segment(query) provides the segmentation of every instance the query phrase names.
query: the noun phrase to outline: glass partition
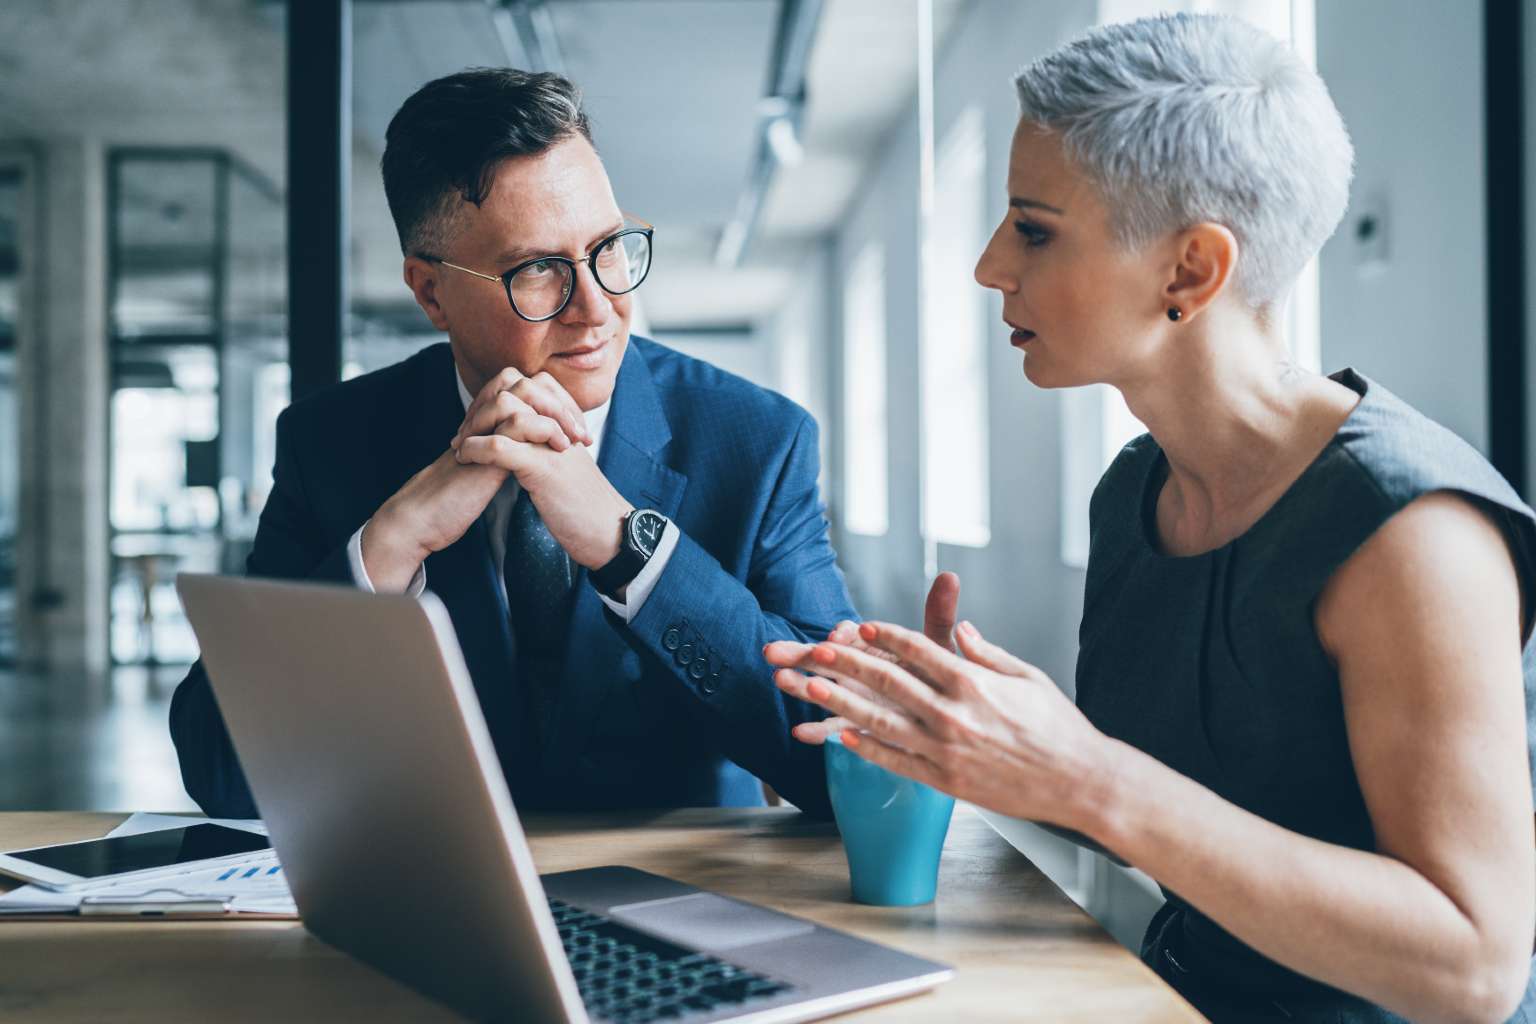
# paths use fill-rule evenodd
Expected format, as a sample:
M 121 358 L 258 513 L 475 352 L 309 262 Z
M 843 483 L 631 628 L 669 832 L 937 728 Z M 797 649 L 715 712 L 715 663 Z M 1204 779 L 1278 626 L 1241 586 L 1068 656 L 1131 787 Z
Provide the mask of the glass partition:
M 112 357 L 110 526 L 112 539 L 111 650 L 114 663 L 150 664 L 191 661 L 198 650 L 173 589 L 177 571 L 239 571 L 270 483 L 275 415 L 287 403 L 284 219 L 282 198 L 272 185 L 219 150 L 118 150 L 108 158 L 109 326 Z

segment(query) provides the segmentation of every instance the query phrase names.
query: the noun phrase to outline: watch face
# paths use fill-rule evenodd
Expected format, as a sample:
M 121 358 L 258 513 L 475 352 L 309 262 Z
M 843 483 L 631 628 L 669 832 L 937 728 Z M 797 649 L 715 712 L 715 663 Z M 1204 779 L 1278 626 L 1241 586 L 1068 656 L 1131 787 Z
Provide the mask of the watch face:
M 665 529 L 667 520 L 658 513 L 650 510 L 640 510 L 630 517 L 629 533 L 632 544 L 648 558 L 653 555 Z

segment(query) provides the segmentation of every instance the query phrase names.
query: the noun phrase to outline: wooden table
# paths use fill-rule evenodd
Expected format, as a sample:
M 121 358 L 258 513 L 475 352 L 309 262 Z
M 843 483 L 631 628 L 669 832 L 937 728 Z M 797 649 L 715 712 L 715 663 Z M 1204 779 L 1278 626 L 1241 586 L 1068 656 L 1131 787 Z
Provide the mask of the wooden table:
M 702 809 L 593 816 L 536 816 L 524 822 L 542 873 L 620 862 L 781 909 L 957 967 L 957 977 L 928 994 L 849 1014 L 839 1019 L 879 1022 L 952 1021 L 1199 1021 L 1204 1019 L 973 813 L 959 807 L 943 855 L 938 901 L 916 908 L 871 908 L 850 903 L 846 865 L 835 829 L 787 809 Z M 31 922 L 0 919 L 0 1021 L 446 1021 L 458 1019 L 443 1008 L 309 936 L 298 922 Z M 124 816 L 104 813 L 4 813 L 0 815 L 0 850 L 76 840 L 104 834 Z

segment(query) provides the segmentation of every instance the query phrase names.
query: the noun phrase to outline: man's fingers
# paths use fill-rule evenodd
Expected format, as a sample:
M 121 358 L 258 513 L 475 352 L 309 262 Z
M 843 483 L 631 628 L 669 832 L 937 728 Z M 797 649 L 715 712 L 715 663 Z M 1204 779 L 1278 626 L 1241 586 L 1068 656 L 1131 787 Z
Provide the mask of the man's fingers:
M 544 388 L 568 408 L 582 433 L 591 438 L 585 423 L 584 414 L 579 405 L 554 375 L 547 371 L 542 371 L 533 380 Z
M 935 643 L 951 652 L 956 649 L 954 636 L 960 591 L 960 580 L 957 574 L 950 572 L 942 572 L 933 581 L 925 603 L 923 633 Z
M 468 436 L 460 445 L 456 457 L 461 464 L 493 465 L 514 473 L 525 465 L 530 444 L 518 441 L 500 434 Z
M 510 422 L 520 421 L 525 425 L 541 415 L 538 410 L 510 392 L 500 392 L 489 401 L 481 404 L 477 411 L 465 417 L 455 441 L 462 445 L 463 438 L 469 436 L 502 433 L 519 439 L 535 440 L 521 429 L 513 432 L 501 429 Z M 555 449 L 562 450 L 575 442 L 564 425 L 550 418 L 549 422 L 558 426 L 565 442 Z
M 525 378 L 515 367 L 506 367 L 487 381 L 474 396 L 466 411 L 465 421 L 466 423 L 479 412 L 481 408 L 494 402 L 500 393 L 510 393 L 517 383 Z M 460 434 L 464 434 L 464 429 L 461 425 Z M 461 442 L 462 436 L 455 439 Z
M 966 659 L 1003 674 L 1014 676 L 1030 676 L 1039 670 L 1000 647 L 984 639 L 971 623 L 963 622 L 956 631 L 960 652 Z
M 542 416 L 530 409 L 526 409 L 515 414 L 497 427 L 494 433 L 518 441 L 546 445 L 557 451 L 564 451 L 574 444 L 561 424 L 546 416 Z
M 509 367 L 504 368 L 490 379 L 486 383 L 474 397 L 472 404 L 481 404 L 491 401 L 497 393 L 512 390 L 518 382 L 525 379 L 522 373 L 514 367 Z
M 530 409 L 558 424 L 568 444 L 556 450 L 563 450 L 571 444 L 592 444 L 593 438 L 580 408 L 553 376 L 545 372 L 529 379 L 514 368 L 508 367 L 491 379 L 473 400 L 451 446 L 457 449 L 467 436 L 493 433 L 505 421 L 525 409 Z
M 527 378 L 513 390 L 521 396 L 525 393 L 539 395 L 540 401 L 525 398 L 543 413 L 557 419 L 564 424 L 573 440 L 589 445 L 593 440 L 580 407 L 553 375 L 545 370 L 532 378 Z

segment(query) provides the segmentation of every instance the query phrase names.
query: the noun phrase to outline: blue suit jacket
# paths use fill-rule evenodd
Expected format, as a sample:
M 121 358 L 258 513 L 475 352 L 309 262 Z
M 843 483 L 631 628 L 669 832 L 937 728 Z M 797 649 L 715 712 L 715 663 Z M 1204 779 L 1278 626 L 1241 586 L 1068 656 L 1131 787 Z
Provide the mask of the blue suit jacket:
M 821 717 L 815 709 L 778 692 L 760 653 L 765 642 L 780 638 L 820 639 L 853 609 L 830 544 L 819 495 L 817 429 L 810 416 L 784 398 L 643 338 L 631 337 L 619 373 L 598 463 L 610 481 L 634 506 L 657 508 L 681 534 L 670 561 L 638 614 L 627 624 L 607 610 L 581 571 L 552 738 L 536 744 L 514 669 L 514 643 L 483 520 L 426 562 L 427 586 L 443 601 L 451 617 L 514 798 L 523 809 L 581 809 L 762 803 L 755 774 L 808 813 L 830 814 L 821 751 L 789 736 L 793 724 Z M 249 575 L 353 583 L 345 547 L 351 536 L 406 480 L 446 450 L 463 417 L 449 346 L 443 342 L 391 367 L 333 386 L 290 406 L 278 419 L 274 482 L 247 565 Z M 179 685 L 171 705 L 171 729 L 187 791 L 212 817 L 258 815 L 200 662 Z

